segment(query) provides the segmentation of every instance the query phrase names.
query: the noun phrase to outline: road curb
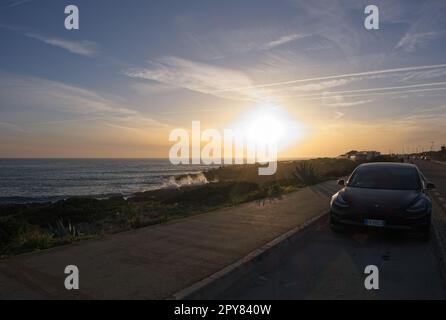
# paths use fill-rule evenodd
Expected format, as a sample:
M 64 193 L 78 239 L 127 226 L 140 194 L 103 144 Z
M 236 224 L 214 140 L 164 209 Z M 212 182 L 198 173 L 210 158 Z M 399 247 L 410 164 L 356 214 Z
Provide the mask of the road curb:
M 324 212 L 320 213 L 307 221 L 276 238 L 259 248 L 251 252 L 242 258 L 211 275 L 196 283 L 179 291 L 167 299 L 176 300 L 212 299 L 224 292 L 239 280 L 248 276 L 256 264 L 268 257 L 274 256 L 274 253 L 278 253 L 289 245 L 293 243 L 295 239 L 299 236 L 300 232 L 312 225 L 328 214 L 328 210 L 324 210 Z

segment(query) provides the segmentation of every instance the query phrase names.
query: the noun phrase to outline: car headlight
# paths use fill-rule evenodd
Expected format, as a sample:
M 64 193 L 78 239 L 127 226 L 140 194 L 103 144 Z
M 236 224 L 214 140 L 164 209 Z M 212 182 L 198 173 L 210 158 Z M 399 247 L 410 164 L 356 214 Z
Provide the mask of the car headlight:
M 349 206 L 349 205 L 342 196 L 341 194 L 338 194 L 334 199 L 332 202 L 332 204 L 338 207 L 343 208 L 348 208 Z
M 418 200 L 408 208 L 407 207 L 406 212 L 411 213 L 418 213 L 422 212 L 427 211 L 429 207 L 428 203 L 425 198 L 421 198 Z

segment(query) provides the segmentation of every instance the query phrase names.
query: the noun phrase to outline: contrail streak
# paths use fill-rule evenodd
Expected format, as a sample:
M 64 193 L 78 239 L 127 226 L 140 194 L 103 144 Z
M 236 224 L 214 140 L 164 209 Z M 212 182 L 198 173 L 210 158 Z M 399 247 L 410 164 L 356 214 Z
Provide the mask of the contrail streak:
M 234 88 L 230 88 L 218 90 L 214 91 L 214 93 L 236 91 L 244 90 L 249 89 L 255 89 L 272 87 L 292 84 L 297 83 L 307 82 L 321 80 L 325 80 L 341 78 L 349 77 L 374 75 L 396 73 L 400 72 L 415 71 L 432 69 L 441 68 L 446 68 L 446 64 L 440 64 L 436 65 L 417 66 L 397 68 L 381 70 L 368 71 L 364 72 L 343 74 L 303 79 L 299 79 L 286 81 L 277 82 L 265 84 L 256 85 Z

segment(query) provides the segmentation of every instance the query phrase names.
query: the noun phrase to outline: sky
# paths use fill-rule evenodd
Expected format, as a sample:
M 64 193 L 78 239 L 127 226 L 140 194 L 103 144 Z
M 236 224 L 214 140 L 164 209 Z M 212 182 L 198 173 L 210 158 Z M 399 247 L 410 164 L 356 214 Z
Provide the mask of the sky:
M 82 0 L 0 0 L 0 157 L 167 157 L 170 146 L 169 133 L 176 128 L 190 129 L 193 120 L 201 121 L 202 127 L 222 130 L 266 110 L 295 130 L 279 153 L 280 157 L 289 158 L 339 155 L 352 149 L 388 152 L 411 152 L 439 147 L 446 142 L 446 1 L 429 1 L 243 0 L 208 1 Z M 364 29 L 364 9 L 369 3 L 379 7 L 380 30 Z M 80 30 L 66 30 L 64 7 L 71 4 L 78 6 L 80 15 Z M 277 125 L 264 130 L 275 130 Z

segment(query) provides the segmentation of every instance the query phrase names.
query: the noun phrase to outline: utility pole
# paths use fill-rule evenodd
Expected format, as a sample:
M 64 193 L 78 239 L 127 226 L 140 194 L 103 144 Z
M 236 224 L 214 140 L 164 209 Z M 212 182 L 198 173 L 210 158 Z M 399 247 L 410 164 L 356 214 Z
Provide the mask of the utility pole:
M 434 145 L 434 141 L 430 141 L 431 145 L 430 150 L 432 153 Z

